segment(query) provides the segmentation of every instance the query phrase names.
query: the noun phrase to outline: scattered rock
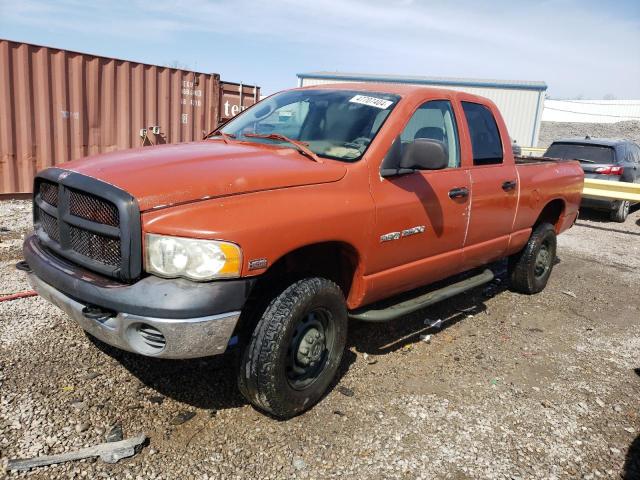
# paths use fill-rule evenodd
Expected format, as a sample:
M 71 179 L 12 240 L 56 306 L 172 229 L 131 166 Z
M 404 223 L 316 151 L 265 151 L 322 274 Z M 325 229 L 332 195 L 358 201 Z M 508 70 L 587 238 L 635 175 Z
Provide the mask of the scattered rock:
M 341 385 L 337 387 L 337 391 L 343 395 L 349 397 L 353 397 L 354 395 L 354 391 L 351 389 L 347 387 Z
M 297 470 L 302 470 L 306 469 L 307 465 L 305 461 L 301 458 L 297 457 L 295 457 L 292 463 L 293 467 Z
M 367 364 L 372 365 L 377 363 L 377 359 L 376 359 L 372 357 L 366 353 L 365 354 L 364 352 L 363 357 Z
M 432 336 L 431 334 L 421 334 L 420 337 L 421 341 L 426 342 L 424 343 L 429 343 L 431 342 Z
M 107 442 L 114 442 L 121 441 L 123 438 L 123 429 L 121 423 L 117 423 L 112 426 L 110 430 L 105 437 Z
M 589 409 L 586 403 L 582 402 L 578 402 L 577 405 L 581 410 L 585 412 L 589 412 Z
M 185 411 L 178 413 L 170 422 L 171 425 L 176 426 L 183 424 L 192 419 L 196 416 L 196 413 L 191 411 Z
M 76 399 L 71 402 L 71 406 L 75 409 L 79 411 L 84 410 L 87 406 L 88 405 L 84 402 L 80 400 Z
M 598 405 L 599 406 L 602 408 L 606 407 L 605 406 L 605 404 L 601 399 L 597 398 L 596 397 L 595 401 Z
M 84 422 L 79 422 L 75 425 L 75 429 L 77 433 L 85 432 L 85 431 L 89 429 L 90 425 L 90 423 L 86 421 L 82 421 Z
M 155 396 L 151 396 L 147 399 L 153 404 L 157 404 L 160 405 L 164 402 L 165 398 L 164 396 L 158 395 L 153 395 Z

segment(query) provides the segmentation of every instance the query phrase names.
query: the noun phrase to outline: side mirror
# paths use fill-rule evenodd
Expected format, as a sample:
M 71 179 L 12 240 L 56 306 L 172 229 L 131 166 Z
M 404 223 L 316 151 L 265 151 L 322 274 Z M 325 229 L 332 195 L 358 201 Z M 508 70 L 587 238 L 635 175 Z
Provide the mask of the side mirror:
M 437 170 L 446 168 L 448 165 L 448 150 L 445 143 L 437 140 L 418 138 L 406 146 L 402 155 L 400 163 L 400 169 L 423 170 Z

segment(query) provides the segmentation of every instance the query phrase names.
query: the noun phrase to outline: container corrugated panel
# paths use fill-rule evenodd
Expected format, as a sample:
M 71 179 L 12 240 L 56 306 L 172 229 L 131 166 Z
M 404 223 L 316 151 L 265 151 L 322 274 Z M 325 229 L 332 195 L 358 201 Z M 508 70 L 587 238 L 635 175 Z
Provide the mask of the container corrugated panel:
M 32 178 L 38 170 L 89 155 L 132 147 L 197 140 L 217 126 L 220 120 L 221 94 L 219 75 L 189 71 L 79 53 L 0 39 L 0 193 L 32 192 Z M 243 96 L 243 103 L 253 102 L 253 95 Z M 149 127 L 159 127 L 160 134 L 154 134 Z M 245 86 L 243 90 L 252 91 L 253 86 Z
M 260 87 L 249 85 L 244 85 L 240 83 L 224 82 L 224 80 L 221 84 L 220 122 L 225 122 L 245 109 L 257 102 L 260 98 Z
M 476 86 L 480 81 L 473 79 L 469 79 L 469 85 L 452 84 L 447 82 L 437 83 L 437 78 L 425 85 L 416 77 L 415 85 L 422 85 L 434 88 L 442 88 L 461 91 L 485 97 L 491 100 L 496 104 L 503 116 L 511 138 L 516 141 L 519 146 L 537 146 L 540 124 L 544 103 L 544 88 L 532 88 L 525 82 L 515 82 L 511 85 L 503 87 Z M 311 74 L 299 74 L 301 86 L 309 86 L 339 83 L 357 82 L 359 80 L 340 78 L 341 74 L 336 74 L 336 78 L 328 78 L 324 75 L 316 77 Z M 392 76 L 381 76 L 378 82 L 373 78 L 364 78 L 362 79 L 372 83 L 395 83 Z M 404 77 L 398 77 L 403 80 L 396 83 L 412 84 L 411 80 Z M 462 79 L 455 83 L 463 83 Z

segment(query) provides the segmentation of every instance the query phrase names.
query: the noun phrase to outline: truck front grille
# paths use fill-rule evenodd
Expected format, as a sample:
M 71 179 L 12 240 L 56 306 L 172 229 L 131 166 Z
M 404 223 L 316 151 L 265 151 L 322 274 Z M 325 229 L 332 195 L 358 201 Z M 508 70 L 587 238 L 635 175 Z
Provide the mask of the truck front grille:
M 69 239 L 72 250 L 84 256 L 95 260 L 106 265 L 119 266 L 121 262 L 121 251 L 120 239 L 111 238 L 72 226 L 69 226 Z
M 89 269 L 126 281 L 135 279 L 141 273 L 140 222 L 137 202 L 126 192 L 92 178 L 53 168 L 44 171 L 36 177 L 34 204 L 34 221 L 36 233 L 41 243 L 59 255 Z

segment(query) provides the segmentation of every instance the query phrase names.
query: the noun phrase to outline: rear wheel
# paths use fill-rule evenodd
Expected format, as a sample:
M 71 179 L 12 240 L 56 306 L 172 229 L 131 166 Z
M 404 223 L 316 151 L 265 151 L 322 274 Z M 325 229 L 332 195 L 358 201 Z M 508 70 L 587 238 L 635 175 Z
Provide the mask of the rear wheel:
M 556 234 L 553 225 L 544 222 L 535 228 L 527 244 L 523 250 L 509 259 L 510 282 L 512 289 L 521 293 L 530 294 L 538 293 L 545 288 L 551 273 L 556 257 Z
M 615 222 L 621 223 L 625 222 L 630 210 L 630 201 L 619 201 L 615 209 L 611 211 L 610 215 L 610 219 Z
M 347 329 L 347 310 L 342 292 L 336 284 L 324 278 L 307 278 L 294 283 L 273 299 L 262 315 L 243 354 L 238 375 L 238 384 L 243 395 L 256 407 L 280 418 L 290 418 L 310 408 L 321 399 L 334 377 L 339 366 L 346 343 Z

